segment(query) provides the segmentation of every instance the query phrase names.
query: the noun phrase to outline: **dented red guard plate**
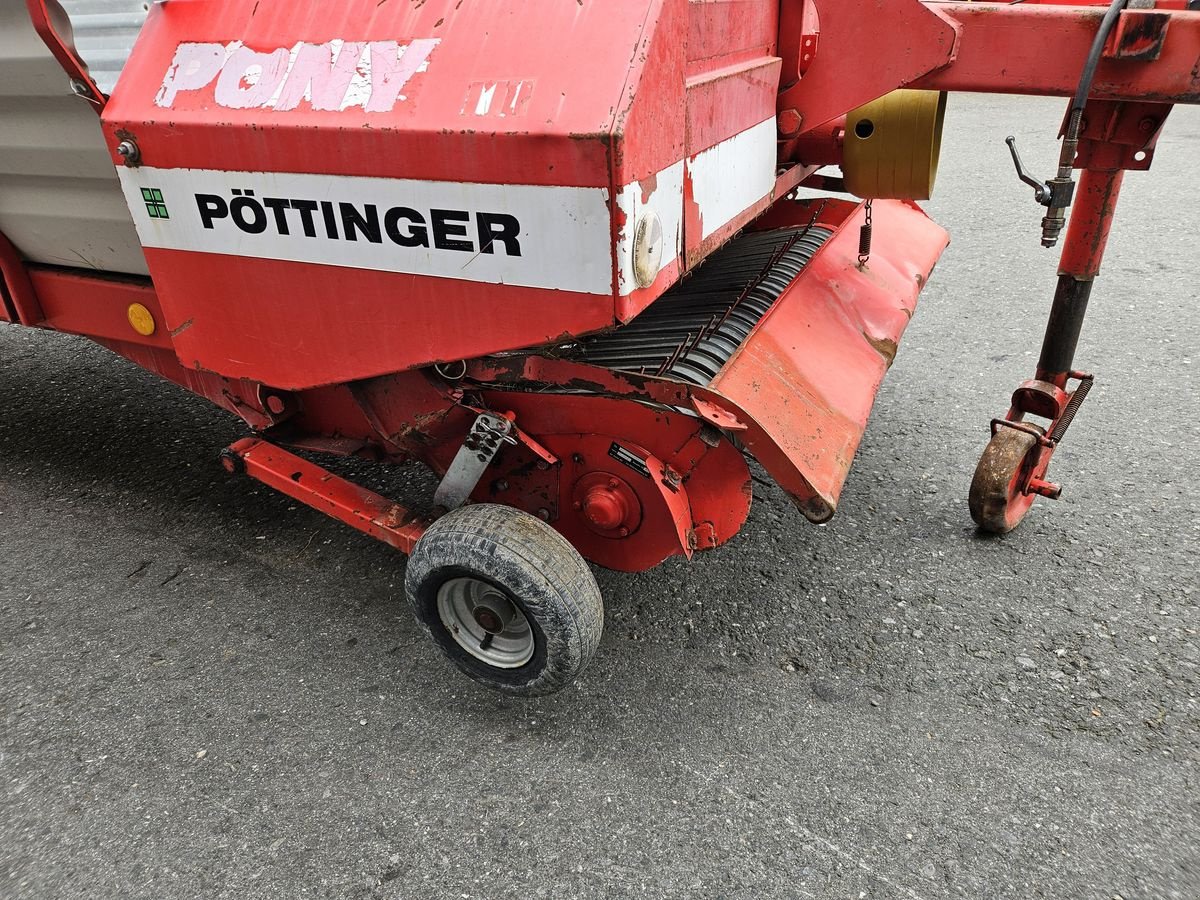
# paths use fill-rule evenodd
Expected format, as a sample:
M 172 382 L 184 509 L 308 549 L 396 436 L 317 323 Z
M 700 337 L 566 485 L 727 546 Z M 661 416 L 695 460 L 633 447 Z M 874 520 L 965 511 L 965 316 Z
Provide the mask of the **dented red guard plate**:
M 865 267 L 858 265 L 859 231 L 864 219 L 863 208 L 841 203 L 828 207 L 823 220 L 851 212 L 708 388 L 735 409 L 748 427 L 741 439 L 786 491 L 794 496 L 807 517 L 818 522 L 831 518 L 863 434 L 876 395 L 917 304 L 918 297 L 948 242 L 947 233 L 913 204 L 877 201 L 874 205 L 874 251 Z

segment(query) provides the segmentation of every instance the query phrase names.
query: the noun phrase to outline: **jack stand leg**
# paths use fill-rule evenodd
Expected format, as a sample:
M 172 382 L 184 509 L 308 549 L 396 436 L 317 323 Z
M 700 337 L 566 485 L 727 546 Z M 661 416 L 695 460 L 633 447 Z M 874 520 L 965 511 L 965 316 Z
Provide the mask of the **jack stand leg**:
M 1124 170 L 1107 171 L 1085 170 L 1080 180 L 1078 200 L 1070 221 L 1059 269 L 1059 281 L 1045 335 L 1037 372 L 1036 379 L 1064 389 L 1070 375 L 1094 280 L 1099 273 L 1124 175 Z
M 1103 259 L 1122 182 L 1124 170 L 1086 170 L 1082 173 L 1076 205 L 1070 219 L 1059 268 L 1059 278 L 1035 377 L 1016 389 L 1007 417 L 993 422 L 993 436 L 979 462 L 970 490 L 970 511 L 981 531 L 996 533 L 1010 532 L 1024 519 L 1037 495 L 1058 499 L 1062 488 L 1044 479 L 1052 456 L 1092 385 L 1092 376 L 1073 370 L 1074 359 L 1093 285 Z M 1045 430 L 1024 420 L 1030 414 L 1051 420 Z M 1067 385 L 1073 378 L 1080 384 L 1069 393 Z

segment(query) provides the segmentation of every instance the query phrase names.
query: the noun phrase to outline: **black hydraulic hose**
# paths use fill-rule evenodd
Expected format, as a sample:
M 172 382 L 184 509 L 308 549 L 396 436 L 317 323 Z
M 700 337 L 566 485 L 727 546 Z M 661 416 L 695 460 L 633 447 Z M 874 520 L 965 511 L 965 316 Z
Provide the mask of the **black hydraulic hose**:
M 1118 20 L 1120 14 L 1128 4 L 1128 0 L 1113 0 L 1102 21 L 1092 45 L 1083 70 L 1078 87 L 1071 104 L 1065 138 L 1060 159 L 1059 178 L 1069 177 L 1078 147 L 1083 115 L 1102 53 L 1109 37 Z
M 1066 208 L 1070 206 L 1074 189 L 1073 169 L 1081 137 L 1084 113 L 1098 66 L 1106 43 L 1121 13 L 1130 0 L 1113 0 L 1103 18 L 1088 55 L 1078 86 L 1068 113 L 1067 123 L 1064 132 L 1057 175 L 1048 183 L 1051 189 L 1048 215 L 1043 220 L 1043 246 L 1054 247 L 1064 224 Z
M 1113 0 L 1101 23 L 1100 27 L 1089 53 L 1071 109 L 1081 111 L 1085 108 L 1098 64 L 1109 36 L 1118 19 L 1119 15 L 1128 4 L 1128 0 Z

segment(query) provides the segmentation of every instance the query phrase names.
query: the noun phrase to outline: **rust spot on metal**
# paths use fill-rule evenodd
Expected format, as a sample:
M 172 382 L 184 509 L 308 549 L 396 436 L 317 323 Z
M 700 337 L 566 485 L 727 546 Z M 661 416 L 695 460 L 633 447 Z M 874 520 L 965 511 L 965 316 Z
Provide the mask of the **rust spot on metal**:
M 889 366 L 893 363 L 897 353 L 898 347 L 896 341 L 886 338 L 874 338 L 869 335 L 864 335 L 867 341 L 880 355 L 886 359 Z
M 1115 47 L 1105 54 L 1114 58 L 1147 61 L 1156 60 L 1161 56 L 1171 18 L 1171 13 L 1139 10 L 1129 10 L 1122 14 L 1115 38 Z
M 376 520 L 379 524 L 389 528 L 398 528 L 414 520 L 415 516 L 411 511 L 398 504 L 393 504 L 383 515 Z
M 170 332 L 172 338 L 177 337 L 187 330 L 192 327 L 194 323 L 194 319 L 189 319 L 178 327 Z

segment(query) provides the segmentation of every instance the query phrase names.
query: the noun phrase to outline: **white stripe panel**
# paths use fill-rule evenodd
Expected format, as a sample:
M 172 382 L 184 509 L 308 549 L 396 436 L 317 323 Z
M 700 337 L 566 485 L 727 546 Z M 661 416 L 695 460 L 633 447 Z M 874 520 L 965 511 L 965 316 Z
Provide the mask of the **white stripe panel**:
M 663 244 L 660 271 L 681 255 L 683 240 L 683 198 L 684 162 L 680 161 L 659 173 L 653 180 L 653 191 L 648 192 L 638 183 L 625 186 L 618 195 L 618 206 L 626 216 L 618 247 L 620 296 L 628 296 L 638 287 L 634 273 L 634 240 L 638 220 L 647 212 L 652 212 L 659 217 L 663 233 Z
M 771 118 L 689 159 L 688 168 L 693 186 L 693 196 L 700 210 L 702 226 L 702 238 L 706 239 L 746 210 L 771 193 L 775 185 L 775 171 L 777 156 L 777 137 L 775 120 Z
M 119 169 L 122 186 L 144 247 L 280 260 L 602 295 L 613 294 L 611 214 L 608 189 L 552 186 L 503 185 L 303 174 L 142 167 Z M 660 218 L 664 242 L 660 270 L 671 264 L 682 253 L 685 164 L 690 175 L 706 238 L 771 192 L 775 183 L 775 120 L 769 120 L 658 173 L 655 178 L 622 187 L 616 205 L 626 219 L 617 244 L 618 294 L 627 296 L 637 288 L 633 272 L 633 239 L 638 219 L 649 210 Z M 268 229 L 255 235 L 235 226 L 232 216 L 214 219 L 212 228 L 204 228 L 195 195 L 215 195 L 230 207 L 238 198 L 232 191 L 253 192 L 255 204 L 271 198 L 353 204 L 358 210 L 374 204 L 380 217 L 396 206 L 418 211 L 431 228 L 431 208 L 472 213 L 466 235 L 454 235 L 473 244 L 472 251 L 400 246 L 385 236 L 382 243 L 346 240 L 339 220 L 338 239 L 330 238 L 319 210 L 314 217 L 318 237 L 304 235 L 301 214 L 293 208 L 284 212 L 290 234 L 279 234 L 274 213 L 267 209 Z M 508 255 L 499 242 L 490 254 L 479 252 L 477 213 L 512 215 L 520 221 L 520 256 Z M 170 216 L 166 219 L 151 217 L 141 189 L 159 189 Z
M 612 292 L 610 215 L 606 189 L 462 183 L 302 174 L 236 172 L 141 167 L 120 169 L 122 184 L 144 246 L 327 265 L 605 295 Z M 228 205 L 237 200 L 231 190 L 253 191 L 256 202 L 271 198 L 354 204 L 359 210 L 372 203 L 382 217 L 393 206 L 418 211 L 430 228 L 430 209 L 507 214 L 521 222 L 520 256 L 510 256 L 498 245 L 492 254 L 479 253 L 475 219 L 464 225 L 468 233 L 460 239 L 475 245 L 472 251 L 400 246 L 385 237 L 379 245 L 365 240 L 330 239 L 319 210 L 315 215 L 318 238 L 305 236 L 298 211 L 287 211 L 290 235 L 279 235 L 270 212 L 267 232 L 249 235 L 228 218 L 218 219 L 206 230 L 199 213 L 195 194 L 218 195 Z M 170 219 L 151 218 L 141 188 L 161 189 Z

